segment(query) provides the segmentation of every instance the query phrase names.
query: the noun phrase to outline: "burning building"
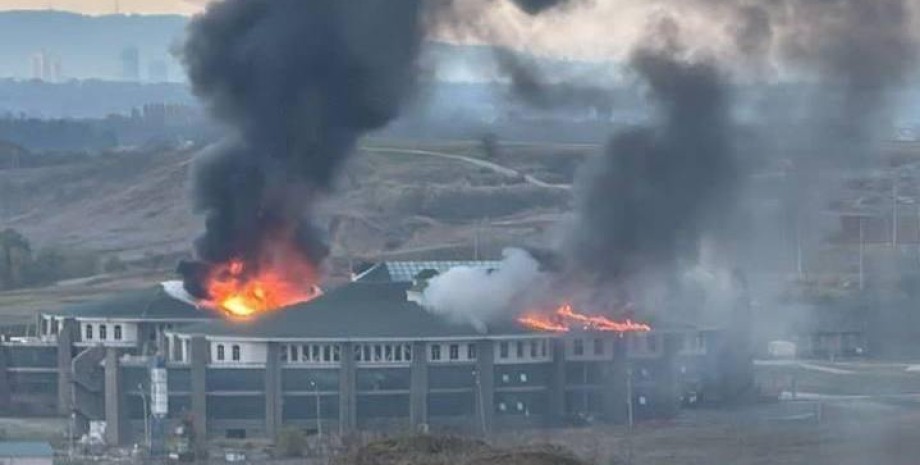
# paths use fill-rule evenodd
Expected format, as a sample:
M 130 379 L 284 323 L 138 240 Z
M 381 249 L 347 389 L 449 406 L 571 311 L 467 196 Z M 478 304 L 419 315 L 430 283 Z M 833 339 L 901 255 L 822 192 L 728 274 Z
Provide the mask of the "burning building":
M 622 422 L 674 415 L 681 404 L 721 397 L 726 339 L 721 330 L 666 323 L 618 322 L 617 328 L 598 316 L 582 316 L 570 307 L 542 317 L 565 327 L 542 328 L 525 317 L 481 325 L 452 321 L 417 304 L 412 281 L 423 270 L 442 271 L 449 267 L 439 262 L 391 262 L 376 265 L 349 284 L 289 307 L 241 319 L 184 296 L 178 283 L 140 291 L 104 302 L 40 314 L 37 337 L 6 339 L 0 347 L 0 400 L 3 410 L 42 414 L 41 405 L 55 406 L 59 414 L 74 413 L 78 426 L 105 420 L 109 442 L 122 443 L 141 437 L 145 423 L 145 403 L 152 393 L 151 367 L 166 368 L 166 409 L 156 419 L 168 423 L 190 421 L 199 437 L 275 437 L 284 425 L 337 434 L 363 429 L 419 428 L 474 432 L 591 422 Z

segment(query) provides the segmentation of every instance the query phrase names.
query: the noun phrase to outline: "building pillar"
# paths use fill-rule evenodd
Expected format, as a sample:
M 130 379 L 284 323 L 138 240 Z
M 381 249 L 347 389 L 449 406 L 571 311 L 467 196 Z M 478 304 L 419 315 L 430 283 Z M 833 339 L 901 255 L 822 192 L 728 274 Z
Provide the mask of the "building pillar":
M 189 359 L 190 367 L 191 401 L 191 413 L 193 434 L 197 441 L 204 441 L 207 437 L 207 388 L 206 384 L 207 376 L 207 366 L 210 360 L 207 340 L 202 336 L 195 336 L 191 338 Z
M 339 387 L 339 424 L 340 434 L 352 433 L 357 427 L 356 369 L 354 351 L 354 344 L 350 343 L 342 343 L 341 348 Z
M 124 388 L 121 375 L 118 350 L 114 348 L 107 348 L 104 360 L 104 379 L 105 397 L 104 402 L 106 426 L 105 438 L 108 445 L 121 445 L 127 442 L 127 421 L 124 398 Z
M 73 344 L 77 339 L 79 328 L 76 321 L 72 318 L 64 318 L 59 325 L 59 331 L 57 337 L 57 359 L 58 381 L 58 414 L 69 417 L 73 409 L 73 379 L 72 362 Z
M 566 412 L 565 409 L 566 382 L 565 361 L 565 340 L 561 338 L 553 338 L 548 341 L 551 349 L 552 361 L 549 391 L 549 407 L 548 412 L 551 425 L 559 426 L 564 424 Z
M 603 371 L 603 382 L 604 388 L 602 396 L 603 404 L 603 415 L 607 421 L 619 424 L 628 424 L 628 417 L 629 391 L 627 384 L 629 380 L 629 359 L 627 351 L 627 342 L 629 335 L 625 334 L 618 334 L 613 339 L 613 349 L 610 361 L 606 365 Z
M 267 438 L 276 439 L 278 434 L 281 430 L 282 424 L 282 414 L 283 410 L 282 401 L 282 397 L 280 351 L 281 348 L 279 344 L 274 342 L 269 342 L 267 346 L 267 357 L 265 365 L 264 380 L 265 410 L 265 427 Z
M 660 376 L 657 385 L 657 401 L 659 408 L 658 410 L 666 417 L 673 417 L 679 412 L 680 404 L 680 389 L 679 376 L 677 376 L 677 356 L 683 344 L 683 334 L 662 334 L 662 353 L 660 363 Z
M 477 421 L 475 429 L 479 431 L 484 435 L 490 434 L 493 429 L 494 401 L 494 342 L 490 340 L 477 341 L 476 386 L 476 407 L 477 409 L 475 417 Z
M 5 338 L 0 338 L 0 411 L 5 412 L 10 412 L 11 406 L 11 391 L 8 368 L 9 364 L 8 356 L 9 356 Z
M 413 428 L 417 431 L 423 432 L 427 429 L 428 417 L 427 398 L 428 400 L 428 366 L 427 359 L 426 344 L 422 342 L 414 342 L 412 345 L 412 351 L 410 391 L 410 422 Z

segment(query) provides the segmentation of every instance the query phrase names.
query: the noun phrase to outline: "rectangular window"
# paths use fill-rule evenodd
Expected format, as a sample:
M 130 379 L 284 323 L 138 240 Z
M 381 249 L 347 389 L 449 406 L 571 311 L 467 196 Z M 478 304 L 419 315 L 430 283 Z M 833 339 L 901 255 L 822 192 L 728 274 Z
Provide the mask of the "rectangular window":
M 373 361 L 377 362 L 381 361 L 383 356 L 382 349 L 381 345 L 377 344 L 378 345 L 374 345 L 374 354 Z
M 233 345 L 232 348 L 232 360 L 235 361 L 240 361 L 241 357 L 241 349 L 239 345 Z M 293 346 L 291 347 L 295 347 L 297 346 Z
M 363 347 L 363 360 L 366 362 L 371 362 L 373 359 L 371 355 L 372 349 L 370 345 L 365 344 Z
M 286 362 L 288 359 L 288 350 L 287 345 L 280 345 L 279 350 L 280 358 L 281 362 Z
M 225 358 L 225 349 L 223 344 L 219 344 L 218 346 L 217 344 L 217 360 L 222 362 Z
M 499 357 L 503 359 L 508 358 L 509 354 L 509 343 L 506 341 L 502 341 L 499 345 Z
M 384 346 L 384 359 L 387 361 L 393 361 L 393 352 L 392 345 L 388 344 Z
M 404 357 L 406 361 L 411 361 L 412 359 L 412 346 L 408 344 L 404 345 Z
M 573 354 L 577 356 L 585 355 L 584 354 L 584 341 L 581 339 L 574 339 L 573 342 Z
M 656 352 L 657 350 L 658 340 L 656 336 L 648 336 L 646 339 L 646 344 L 649 351 L 650 352 Z
M 534 359 L 538 357 L 538 352 L 539 348 L 538 347 L 539 341 L 531 341 L 529 342 L 530 352 L 530 357 Z
M 298 346 L 296 345 L 291 345 L 289 346 L 290 352 L 290 361 L 295 362 L 299 361 L 299 355 L 300 351 Z
M 354 357 L 355 361 L 359 362 L 364 361 L 363 352 L 363 346 L 361 345 L 357 345 L 355 346 L 354 347 Z
M 516 357 L 520 359 L 520 358 L 524 358 L 524 342 L 522 341 L 517 341 L 516 344 Z
M 311 360 L 315 362 L 319 362 L 321 358 L 320 355 L 320 346 L 318 345 L 311 345 L 311 353 L 312 355 Z
M 594 354 L 597 355 L 603 355 L 604 351 L 604 343 L 603 339 L 599 338 L 595 338 L 593 341 L 594 350 Z
M 93 339 L 93 327 L 91 324 L 87 324 L 85 328 L 85 339 L 89 340 Z
M 540 341 L 541 356 L 544 357 L 544 358 L 548 356 L 548 341 L 544 339 Z
M 49 332 L 49 328 L 48 319 L 44 318 L 42 318 L 41 323 L 41 333 L 46 336 Z
M 393 347 L 394 353 L 394 360 L 400 363 L 403 359 L 403 353 L 404 347 L 401 345 L 396 345 Z
M 113 335 L 115 340 L 122 340 L 122 326 L 120 325 L 114 325 L 113 330 Z
M 56 336 L 59 332 L 59 324 L 57 319 L 51 319 L 51 333 Z
M 331 360 L 331 347 L 328 345 L 324 345 L 323 348 L 323 361 L 326 362 L 330 362 Z
M 450 360 L 458 360 L 459 358 L 459 344 L 450 344 L 449 349 L 449 356 Z
M 436 361 L 440 360 L 441 358 L 441 349 L 440 345 L 436 344 L 430 346 L 431 358 L 431 360 Z
M 476 350 L 476 344 L 474 343 L 469 343 L 467 346 L 467 359 L 471 360 L 475 360 L 477 355 Z
M 332 348 L 333 361 L 335 362 L 339 362 L 340 360 L 341 354 L 341 350 L 339 345 L 333 345 Z
M 310 346 L 308 345 L 304 345 L 302 346 L 301 347 L 301 357 L 303 361 L 310 361 Z

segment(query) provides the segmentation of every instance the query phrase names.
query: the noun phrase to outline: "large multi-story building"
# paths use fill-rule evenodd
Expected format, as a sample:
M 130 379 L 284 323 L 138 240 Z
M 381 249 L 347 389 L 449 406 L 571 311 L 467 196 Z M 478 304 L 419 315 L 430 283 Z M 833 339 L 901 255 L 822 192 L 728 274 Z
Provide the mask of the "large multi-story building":
M 165 370 L 167 382 L 154 391 L 169 407 L 162 422 L 190 422 L 198 437 L 274 437 L 284 425 L 341 434 L 360 429 L 423 429 L 480 432 L 512 427 L 568 424 L 595 421 L 616 422 L 675 414 L 681 403 L 719 393 L 725 384 L 724 362 L 729 348 L 721 330 L 656 323 L 652 332 L 631 334 L 572 330 L 564 333 L 537 332 L 511 320 L 484 325 L 447 319 L 420 306 L 413 297 L 410 280 L 424 270 L 442 271 L 448 264 L 384 263 L 358 276 L 355 281 L 307 302 L 245 320 L 226 319 L 218 312 L 189 302 L 167 284 L 103 302 L 39 315 L 39 337 L 6 340 L 0 347 L 0 406 L 5 411 L 44 413 L 72 414 L 76 423 L 85 427 L 90 421 L 105 421 L 108 441 L 121 444 L 141 436 L 152 413 L 151 372 Z

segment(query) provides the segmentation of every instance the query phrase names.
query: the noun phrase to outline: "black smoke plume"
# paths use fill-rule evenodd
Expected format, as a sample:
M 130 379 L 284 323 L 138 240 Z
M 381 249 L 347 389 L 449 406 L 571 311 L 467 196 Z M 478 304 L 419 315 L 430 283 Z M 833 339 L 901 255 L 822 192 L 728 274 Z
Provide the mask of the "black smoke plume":
M 568 2 L 570 0 L 512 0 L 514 4 L 523 11 L 531 15 L 536 15 L 555 7 Z
M 206 215 L 206 232 L 195 242 L 196 263 L 179 266 L 189 292 L 203 298 L 200 282 L 202 271 L 212 264 L 243 259 L 251 272 L 259 263 L 267 243 L 279 238 L 293 242 L 298 253 L 317 265 L 328 251 L 310 220 L 310 210 L 317 197 L 330 189 L 336 176 L 360 136 L 391 121 L 414 86 L 416 59 L 420 43 L 420 0 L 225 0 L 210 4 L 205 12 L 191 22 L 182 56 L 194 93 L 206 103 L 212 115 L 232 128 L 236 136 L 199 157 L 194 168 L 194 209 Z
M 684 59 L 677 51 L 642 48 L 633 54 L 629 65 L 647 85 L 652 105 L 658 113 L 654 124 L 614 134 L 603 153 L 587 163 L 576 183 L 576 216 L 565 245 L 573 273 L 607 281 L 626 280 L 635 275 L 659 266 L 669 266 L 682 256 L 695 253 L 705 218 L 725 199 L 734 169 L 730 138 L 727 86 L 715 64 L 705 61 Z

